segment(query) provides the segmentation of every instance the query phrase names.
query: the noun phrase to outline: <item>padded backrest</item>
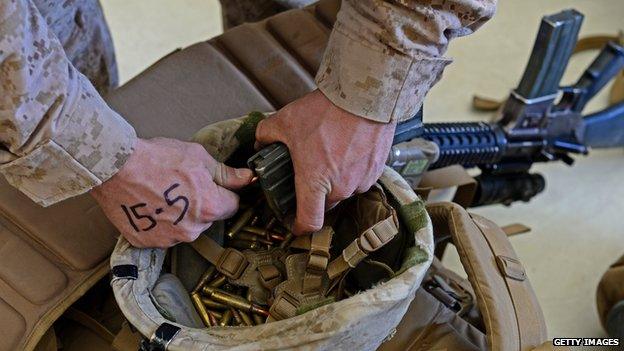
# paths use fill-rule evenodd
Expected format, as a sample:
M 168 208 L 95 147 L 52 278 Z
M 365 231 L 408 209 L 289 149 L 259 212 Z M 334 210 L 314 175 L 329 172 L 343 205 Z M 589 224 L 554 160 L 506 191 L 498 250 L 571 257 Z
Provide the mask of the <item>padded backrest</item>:
M 428 204 L 427 209 L 433 224 L 435 235 L 439 237 L 450 235 L 459 255 L 461 262 L 476 296 L 477 304 L 485 325 L 488 349 L 493 350 L 531 350 L 547 341 L 547 332 L 543 314 L 523 266 L 519 260 L 506 234 L 495 223 L 475 214 L 470 214 L 456 203 L 444 203 Z
M 209 41 L 198 43 L 167 56 L 114 92 L 107 99 L 110 105 L 124 116 L 137 130 L 141 137 L 166 136 L 187 140 L 198 130 L 209 123 L 246 114 L 253 110 L 273 111 L 315 89 L 314 76 L 320 64 L 339 5 L 339 0 L 319 1 L 316 6 L 302 10 L 293 10 L 282 13 L 260 22 L 238 26 Z
M 258 23 L 238 26 L 215 38 L 172 53 L 111 94 L 107 99 L 110 105 L 134 126 L 141 137 L 164 136 L 187 140 L 200 128 L 212 122 L 240 116 L 253 110 L 268 111 L 277 109 L 315 88 L 313 78 L 318 67 L 339 7 L 339 0 L 319 1 L 315 7 L 285 12 Z M 77 197 L 48 208 L 41 208 L 0 178 L 0 317 L 0 350 L 32 349 L 40 337 L 65 309 L 108 272 L 107 259 L 113 247 L 117 233 L 88 195 Z

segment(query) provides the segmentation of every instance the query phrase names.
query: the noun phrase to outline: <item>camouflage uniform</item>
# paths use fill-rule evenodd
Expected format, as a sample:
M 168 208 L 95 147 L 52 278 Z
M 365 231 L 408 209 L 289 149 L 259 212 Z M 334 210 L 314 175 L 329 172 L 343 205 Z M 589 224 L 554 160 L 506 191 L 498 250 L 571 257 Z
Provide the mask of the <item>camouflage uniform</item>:
M 0 171 L 11 184 L 42 205 L 47 205 L 83 193 L 107 180 L 121 168 L 133 150 L 136 139 L 135 131 L 123 118 L 107 106 L 89 80 L 72 65 L 52 28 L 64 26 L 59 22 L 53 22 L 49 27 L 32 0 L 0 0 Z M 98 30 L 91 29 L 69 33 L 58 30 L 68 44 Z M 44 8 L 48 11 L 68 11 L 62 5 L 71 5 L 69 1 L 50 1 Z M 56 20 L 79 20 L 80 16 L 70 15 Z M 79 53 L 84 47 L 77 43 L 69 46 Z
M 316 2 L 316 0 L 220 0 L 222 10 L 223 26 L 225 30 L 247 22 L 255 22 L 288 9 L 300 8 Z
M 118 85 L 118 75 L 112 39 L 98 0 L 33 0 L 33 2 L 45 20 L 51 31 L 56 35 L 64 49 L 67 56 L 77 70 L 87 77 L 102 95 Z
M 70 0 L 39 1 L 42 13 L 47 13 L 50 28 L 32 0 L 0 0 L 0 171 L 10 183 L 43 206 L 83 193 L 107 180 L 121 168 L 133 150 L 136 134 L 132 127 L 104 103 L 91 83 L 71 64 L 54 32 L 55 28 L 65 45 L 74 43 L 76 52 L 86 49 L 77 42 L 78 38 L 97 38 L 105 48 L 110 39 L 103 26 L 93 30 L 83 28 L 90 25 L 77 11 L 72 17 L 69 7 L 94 9 L 96 3 L 92 0 L 78 6 Z M 495 9 L 495 0 L 344 0 L 316 79 L 319 89 L 338 106 L 364 118 L 382 122 L 401 120 L 411 117 L 419 108 L 426 93 L 438 79 L 450 59 L 443 57 L 450 39 L 471 33 L 492 16 Z M 95 54 L 84 61 L 97 67 L 84 72 L 114 71 L 114 57 Z M 71 21 L 84 31 L 82 36 L 62 30 L 62 21 Z M 277 0 L 283 7 L 308 3 L 304 0 Z M 67 14 L 60 17 L 50 16 L 56 10 Z M 115 80 L 114 72 L 108 79 L 109 84 Z

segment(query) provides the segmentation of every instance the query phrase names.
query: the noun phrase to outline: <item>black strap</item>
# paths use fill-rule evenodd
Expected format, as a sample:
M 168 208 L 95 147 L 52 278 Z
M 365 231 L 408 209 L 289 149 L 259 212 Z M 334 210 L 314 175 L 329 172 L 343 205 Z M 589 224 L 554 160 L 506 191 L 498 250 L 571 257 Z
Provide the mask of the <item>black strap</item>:
M 137 280 L 138 276 L 138 269 L 136 265 L 133 265 L 127 264 L 125 265 L 119 265 L 112 267 L 112 274 L 114 278 L 131 279 Z
M 153 334 L 150 340 L 144 340 L 141 342 L 139 350 L 142 351 L 166 351 L 168 346 L 170 342 L 178 333 L 182 329 L 179 327 L 165 322 L 158 327 Z

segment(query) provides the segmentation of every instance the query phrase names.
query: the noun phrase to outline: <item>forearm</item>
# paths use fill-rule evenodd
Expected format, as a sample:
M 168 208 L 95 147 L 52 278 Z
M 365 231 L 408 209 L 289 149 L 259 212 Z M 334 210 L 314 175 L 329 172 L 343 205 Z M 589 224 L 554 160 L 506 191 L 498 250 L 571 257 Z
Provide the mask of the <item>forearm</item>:
M 472 33 L 493 15 L 495 8 L 495 0 L 450 0 L 437 5 L 431 1 L 417 0 L 344 0 L 316 79 L 319 89 L 336 105 L 354 114 L 379 122 L 400 121 L 410 118 L 418 111 L 427 92 L 439 79 L 443 70 L 452 60 L 443 56 L 451 39 Z
M 73 67 L 66 57 L 62 47 L 30 0 L 0 0 L 0 171 L 9 182 L 40 204 L 47 205 L 83 193 L 107 180 L 119 170 L 132 152 L 136 139 L 135 130 L 117 114 L 106 105 L 88 80 Z

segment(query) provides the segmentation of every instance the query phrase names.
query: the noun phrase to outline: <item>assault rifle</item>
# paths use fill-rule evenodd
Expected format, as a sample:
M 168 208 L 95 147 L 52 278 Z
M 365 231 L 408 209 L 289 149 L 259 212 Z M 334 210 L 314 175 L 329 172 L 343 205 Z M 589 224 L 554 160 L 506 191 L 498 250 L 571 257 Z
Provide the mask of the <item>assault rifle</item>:
M 462 165 L 467 168 L 478 167 L 482 172 L 477 178 L 477 191 L 471 207 L 498 203 L 509 204 L 515 201 L 528 201 L 544 189 L 545 181 L 540 174 L 529 172 L 533 163 L 560 161 L 572 166 L 574 154 L 587 154 L 590 148 L 604 148 L 624 146 L 624 103 L 620 103 L 598 112 L 583 117 L 582 112 L 588 101 L 593 97 L 624 67 L 624 49 L 613 42 L 607 44 L 574 85 L 560 88 L 560 82 L 577 41 L 583 17 L 581 13 L 571 9 L 543 17 L 528 64 L 517 88 L 512 90 L 501 111 L 497 122 L 422 123 L 422 110 L 411 121 L 398 124 L 388 164 L 409 180 L 417 179 L 427 167 L 432 169 L 453 165 Z M 284 214 L 295 205 L 292 163 L 286 147 L 280 143 L 267 146 L 251 158 L 248 163 L 256 172 L 272 207 L 278 213 Z M 439 157 L 430 160 L 417 145 L 417 137 L 431 141 L 439 146 Z

